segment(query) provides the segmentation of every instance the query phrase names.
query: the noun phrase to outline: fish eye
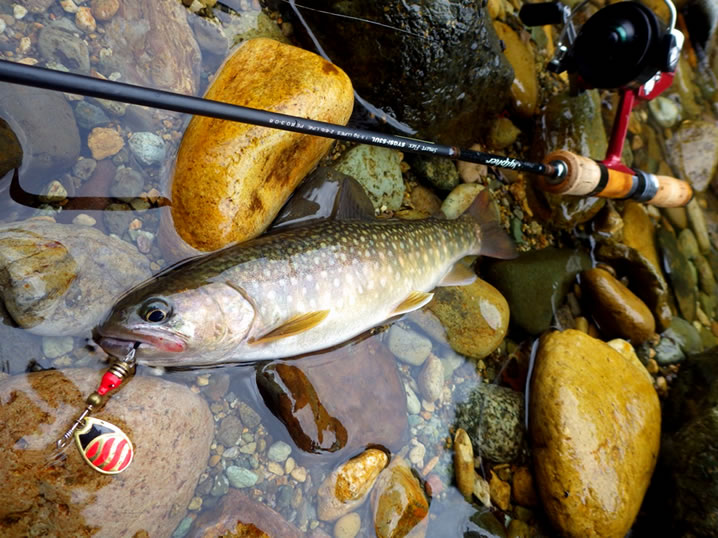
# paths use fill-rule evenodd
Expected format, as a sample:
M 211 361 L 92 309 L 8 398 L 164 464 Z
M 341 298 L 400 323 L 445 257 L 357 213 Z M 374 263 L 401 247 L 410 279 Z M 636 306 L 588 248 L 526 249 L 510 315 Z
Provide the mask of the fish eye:
M 150 323 L 161 323 L 167 320 L 171 313 L 171 308 L 167 302 L 162 299 L 156 298 L 152 298 L 145 302 L 141 308 L 140 313 L 141 318 Z

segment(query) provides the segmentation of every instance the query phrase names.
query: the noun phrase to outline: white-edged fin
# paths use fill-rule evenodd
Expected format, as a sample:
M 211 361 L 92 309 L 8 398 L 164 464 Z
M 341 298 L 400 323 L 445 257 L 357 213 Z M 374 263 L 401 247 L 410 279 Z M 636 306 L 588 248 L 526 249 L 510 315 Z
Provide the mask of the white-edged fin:
M 404 314 L 418 309 L 424 306 L 432 300 L 434 294 L 420 291 L 414 291 L 392 311 L 390 315 L 393 316 Z
M 447 274 L 442 279 L 436 286 L 462 286 L 472 284 L 477 278 L 477 276 L 471 268 L 467 267 L 461 262 L 457 262 Z
M 297 315 L 291 318 L 284 323 L 258 338 L 250 340 L 248 343 L 251 345 L 264 344 L 276 340 L 296 335 L 311 329 L 315 327 L 325 319 L 329 313 L 329 310 L 323 310 L 321 311 L 315 311 Z

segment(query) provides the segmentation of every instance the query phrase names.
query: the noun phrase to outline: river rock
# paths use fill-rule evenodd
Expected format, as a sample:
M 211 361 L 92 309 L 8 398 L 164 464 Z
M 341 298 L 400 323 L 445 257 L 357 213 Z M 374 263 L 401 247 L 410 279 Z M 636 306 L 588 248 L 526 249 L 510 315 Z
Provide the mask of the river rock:
M 364 187 L 376 210 L 398 210 L 401 206 L 405 190 L 401 169 L 402 153 L 391 149 L 366 145 L 358 145 L 346 153 L 335 167 L 337 171 L 353 177 Z
M 317 492 L 318 497 L 317 514 L 320 520 L 327 521 L 333 521 L 358 508 L 366 499 L 380 473 L 388 464 L 388 456 L 384 451 L 370 448 L 340 466 L 329 475 L 322 483 Z
M 81 144 L 78 128 L 71 108 L 61 93 L 2 83 L 0 87 L 0 115 L 7 120 L 12 129 L 23 142 L 23 164 L 21 178 L 24 186 L 42 187 L 74 164 L 80 152 Z M 47 118 L 53 118 L 50 123 Z
M 66 451 L 66 460 L 51 466 L 46 465 L 55 450 L 55 444 L 84 406 L 84 399 L 98 384 L 100 372 L 93 370 L 49 370 L 5 379 L 0 384 L 0 419 L 4 425 L 0 438 L 3 455 L 0 477 L 4 486 L 0 494 L 0 533 L 7 536 L 53 535 L 58 536 L 87 536 L 94 534 L 109 536 L 168 536 L 181 520 L 209 456 L 213 425 L 212 417 L 205 402 L 186 387 L 155 378 L 135 376 L 92 415 L 121 427 L 134 444 L 135 455 L 131 464 L 123 473 L 114 476 L 101 474 L 93 470 L 85 463 L 73 442 Z
M 651 478 L 658 453 L 660 432 L 660 405 L 649 374 L 638 360 L 626 358 L 606 344 L 579 331 L 568 330 L 546 334 L 541 340 L 531 384 L 529 418 L 536 481 L 547 515 L 563 536 L 624 536 L 631 526 L 638 511 Z
M 509 305 L 512 321 L 531 334 L 538 334 L 549 328 L 554 314 L 554 307 L 561 304 L 579 272 L 592 266 L 590 260 L 584 252 L 549 247 L 545 249 L 521 254 L 517 259 L 492 262 L 482 269 L 482 277 L 498 289 Z
M 504 387 L 492 384 L 479 383 L 472 391 L 466 400 L 459 402 L 456 407 L 455 426 L 464 429 L 471 439 L 475 455 L 500 463 L 510 462 L 519 457 L 525 442 L 524 417 L 524 401 L 523 394 Z
M 20 167 L 23 157 L 23 150 L 17 137 L 6 121 L 0 118 L 0 180 L 9 171 Z
M 402 456 L 397 456 L 392 461 L 390 465 L 379 477 L 371 495 L 371 501 L 374 518 L 374 528 L 378 538 L 396 538 L 415 535 L 409 533 L 419 531 L 429 511 L 429 502 L 421 485 Z
M 119 3 L 117 12 L 113 15 L 114 6 L 102 6 L 105 13 L 99 14 L 100 3 L 107 4 L 111 2 L 93 2 L 92 9 L 98 20 L 112 19 L 104 26 L 105 33 L 99 39 L 105 49 L 111 50 L 111 54 L 99 56 L 104 74 L 115 72 L 121 73 L 123 82 L 191 95 L 195 95 L 199 86 L 200 51 L 187 20 L 187 10 L 178 2 L 171 0 L 160 0 L 149 2 L 138 0 L 124 0 Z
M 441 204 L 441 211 L 447 219 L 455 219 L 462 215 L 471 205 L 478 195 L 485 187 L 477 183 L 463 183 L 454 188 L 447 196 Z M 489 211 L 494 211 L 493 203 L 489 208 Z
M 455 163 L 448 159 L 440 157 L 415 156 L 410 162 L 412 171 L 423 181 L 442 191 L 450 191 L 456 187 L 460 182 L 459 174 Z
M 178 233 L 188 243 L 199 250 L 211 251 L 232 242 L 246 240 L 259 235 L 271 222 L 297 185 L 327 151 L 332 143 L 330 139 L 197 116 L 191 120 L 179 148 L 171 187 L 173 204 L 171 214 Z M 342 124 L 347 122 L 353 106 L 351 83 L 344 73 L 318 56 L 306 51 L 268 39 L 255 39 L 244 43 L 224 64 L 205 94 L 205 98 L 276 112 Z M 165 220 L 162 226 L 173 226 Z
M 564 93 L 552 97 L 547 104 L 534 132 L 534 139 L 532 153 L 537 160 L 542 160 L 552 151 L 563 149 L 588 157 L 599 160 L 604 158 L 608 144 L 600 112 L 601 108 L 600 99 L 597 90 L 588 90 L 574 97 Z M 555 195 L 530 188 L 528 200 L 536 215 L 546 220 L 550 220 L 556 225 L 563 228 L 569 228 L 589 220 L 598 213 L 605 203 L 605 199 L 596 197 L 576 197 Z
M 686 121 L 681 124 L 671 139 L 667 141 L 667 154 L 683 179 L 688 180 L 696 191 L 701 192 L 706 189 L 715 175 L 718 165 L 718 126 L 714 122 L 698 121 Z
M 509 306 L 503 296 L 493 286 L 478 278 L 474 283 L 464 286 L 439 287 L 434 292 L 434 298 L 428 307 L 439 319 L 446 330 L 450 345 L 457 353 L 478 359 L 485 357 L 494 351 L 502 341 L 508 329 L 509 317 Z
M 610 338 L 617 337 L 628 339 L 634 344 L 639 344 L 650 338 L 655 332 L 655 321 L 651 312 L 646 305 L 627 288 L 607 271 L 600 268 L 594 268 L 581 273 L 581 288 L 584 293 L 588 310 L 601 331 Z
M 49 335 L 85 335 L 124 292 L 150 276 L 149 261 L 132 246 L 123 241 L 106 236 L 94 228 L 80 225 L 64 225 L 38 220 L 30 220 L 25 222 L 5 224 L 0 229 L 0 295 L 13 319 L 22 327 L 36 334 Z
M 714 348 L 701 354 L 690 357 L 682 365 L 676 383 L 672 388 L 664 409 L 664 430 L 661 456 L 647 501 L 648 515 L 645 524 L 653 534 L 659 533 L 675 535 L 712 536 L 718 532 L 718 452 L 715 441 L 718 430 L 718 410 L 715 405 L 718 400 L 718 348 Z
M 299 538 L 304 535 L 293 525 L 285 520 L 281 515 L 264 504 L 236 489 L 231 489 L 227 495 L 223 496 L 221 502 L 216 508 L 203 511 L 193 522 L 189 535 L 198 538 L 217 538 L 230 536 L 260 538 L 270 537 L 275 538 Z
M 652 263 L 656 270 L 660 272 L 660 264 L 655 239 L 655 228 L 643 205 L 632 201 L 627 201 L 624 206 L 622 217 L 624 225 L 623 232 L 623 243 L 634 249 Z
M 414 366 L 422 365 L 429 356 L 432 350 L 432 343 L 430 339 L 420 334 L 397 323 L 390 327 L 387 344 L 389 349 L 398 359 L 407 364 Z
M 327 24 L 326 14 L 316 11 L 303 10 L 302 14 L 331 60 L 347 72 L 360 95 L 376 106 L 394 113 L 399 120 L 407 124 L 425 138 L 449 144 L 466 145 L 477 140 L 488 124 L 475 118 L 490 118 L 503 110 L 509 96 L 508 90 L 513 79 L 510 65 L 502 54 L 495 32 L 483 6 L 469 0 L 438 0 L 429 7 L 421 0 L 391 0 L 380 3 L 364 0 L 351 0 L 341 4 L 341 15 L 358 18 L 349 23 Z M 313 8 L 335 13 L 338 7 L 333 0 L 312 3 Z M 310 50 L 315 50 L 299 22 L 295 21 L 293 26 L 297 35 Z M 357 24 L 356 20 L 378 21 L 405 31 L 389 30 L 375 25 Z M 286 13 L 291 16 L 287 5 Z
M 444 386 L 444 370 L 442 360 L 435 356 L 430 356 L 424 365 L 418 379 L 419 389 L 424 400 L 428 402 L 433 402 L 441 398 Z
M 513 68 L 514 78 L 511 88 L 511 92 L 514 107 L 520 115 L 527 118 L 534 115 L 538 99 L 538 84 L 533 50 L 529 39 L 522 39 L 520 35 L 506 24 L 495 20 L 493 25 L 499 38 L 505 45 L 504 54 Z
M 41 55 L 48 62 L 52 61 L 63 65 L 72 71 L 76 71 L 85 74 L 89 74 L 90 66 L 89 50 L 87 44 L 79 37 L 57 25 L 46 25 L 39 33 L 37 45 Z
M 458 428 L 454 437 L 454 444 L 453 448 L 454 454 L 454 469 L 455 477 L 458 489 L 466 499 L 471 499 L 474 489 L 475 476 L 473 447 L 471 440 L 465 430 Z
M 407 430 L 406 395 L 392 354 L 376 341 L 364 340 L 357 344 L 303 358 L 292 363 L 273 362 L 261 368 L 257 375 L 257 382 L 265 402 L 273 413 L 285 424 L 294 443 L 305 452 L 334 452 L 338 458 L 347 458 L 370 445 L 381 445 L 393 450 L 400 447 Z
M 657 232 L 657 240 L 661 251 L 663 263 L 670 280 L 682 317 L 689 321 L 693 321 L 696 316 L 696 300 L 697 274 L 694 269 L 690 266 L 690 262 L 680 250 L 676 237 L 672 232 L 664 228 L 660 228 Z

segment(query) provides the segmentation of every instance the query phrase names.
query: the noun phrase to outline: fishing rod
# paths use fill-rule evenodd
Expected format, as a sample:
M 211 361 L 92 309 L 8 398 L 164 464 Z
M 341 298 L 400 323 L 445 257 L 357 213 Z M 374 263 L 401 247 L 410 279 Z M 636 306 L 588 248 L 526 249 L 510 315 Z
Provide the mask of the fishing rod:
M 628 197 L 663 207 L 685 205 L 692 198 L 692 191 L 686 182 L 673 178 L 632 171 L 611 170 L 601 163 L 567 152 L 558 152 L 544 163 L 526 161 L 499 155 L 438 144 L 437 143 L 365 130 L 191 96 L 82 75 L 0 60 L 0 81 L 173 111 L 245 123 L 334 139 L 344 140 L 431 156 L 436 156 L 502 168 L 528 172 L 545 178 L 538 186 L 552 192 L 582 195 L 594 195 L 618 198 Z

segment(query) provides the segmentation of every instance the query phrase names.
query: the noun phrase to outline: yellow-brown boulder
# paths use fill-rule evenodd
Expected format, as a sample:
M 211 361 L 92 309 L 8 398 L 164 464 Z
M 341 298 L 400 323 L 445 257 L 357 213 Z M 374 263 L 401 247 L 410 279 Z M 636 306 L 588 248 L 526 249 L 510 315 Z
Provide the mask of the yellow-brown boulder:
M 165 219 L 164 226 L 171 220 L 182 239 L 195 248 L 205 251 L 215 250 L 230 243 L 248 240 L 262 233 L 304 176 L 313 169 L 332 144 L 332 139 L 213 118 L 195 117 L 189 123 L 179 147 L 172 183 L 172 219 Z M 269 39 L 257 38 L 246 42 L 223 64 L 204 97 L 247 107 L 338 124 L 346 124 L 353 108 L 353 93 L 351 83 L 345 73 L 316 54 Z
M 510 26 L 495 20 L 493 24 L 499 38 L 504 42 L 505 46 L 504 54 L 514 70 L 514 80 L 511 87 L 511 92 L 515 109 L 521 116 L 530 117 L 535 113 L 538 99 L 538 86 L 534 55 L 532 48 L 528 40 L 523 40 Z
M 660 405 L 649 374 L 637 359 L 625 357 L 603 342 L 576 330 L 548 333 L 541 339 L 530 390 L 529 425 L 533 447 L 535 478 L 546 513 L 562 535 L 574 537 L 623 537 L 632 525 L 650 481 L 658 453 L 660 437 Z

